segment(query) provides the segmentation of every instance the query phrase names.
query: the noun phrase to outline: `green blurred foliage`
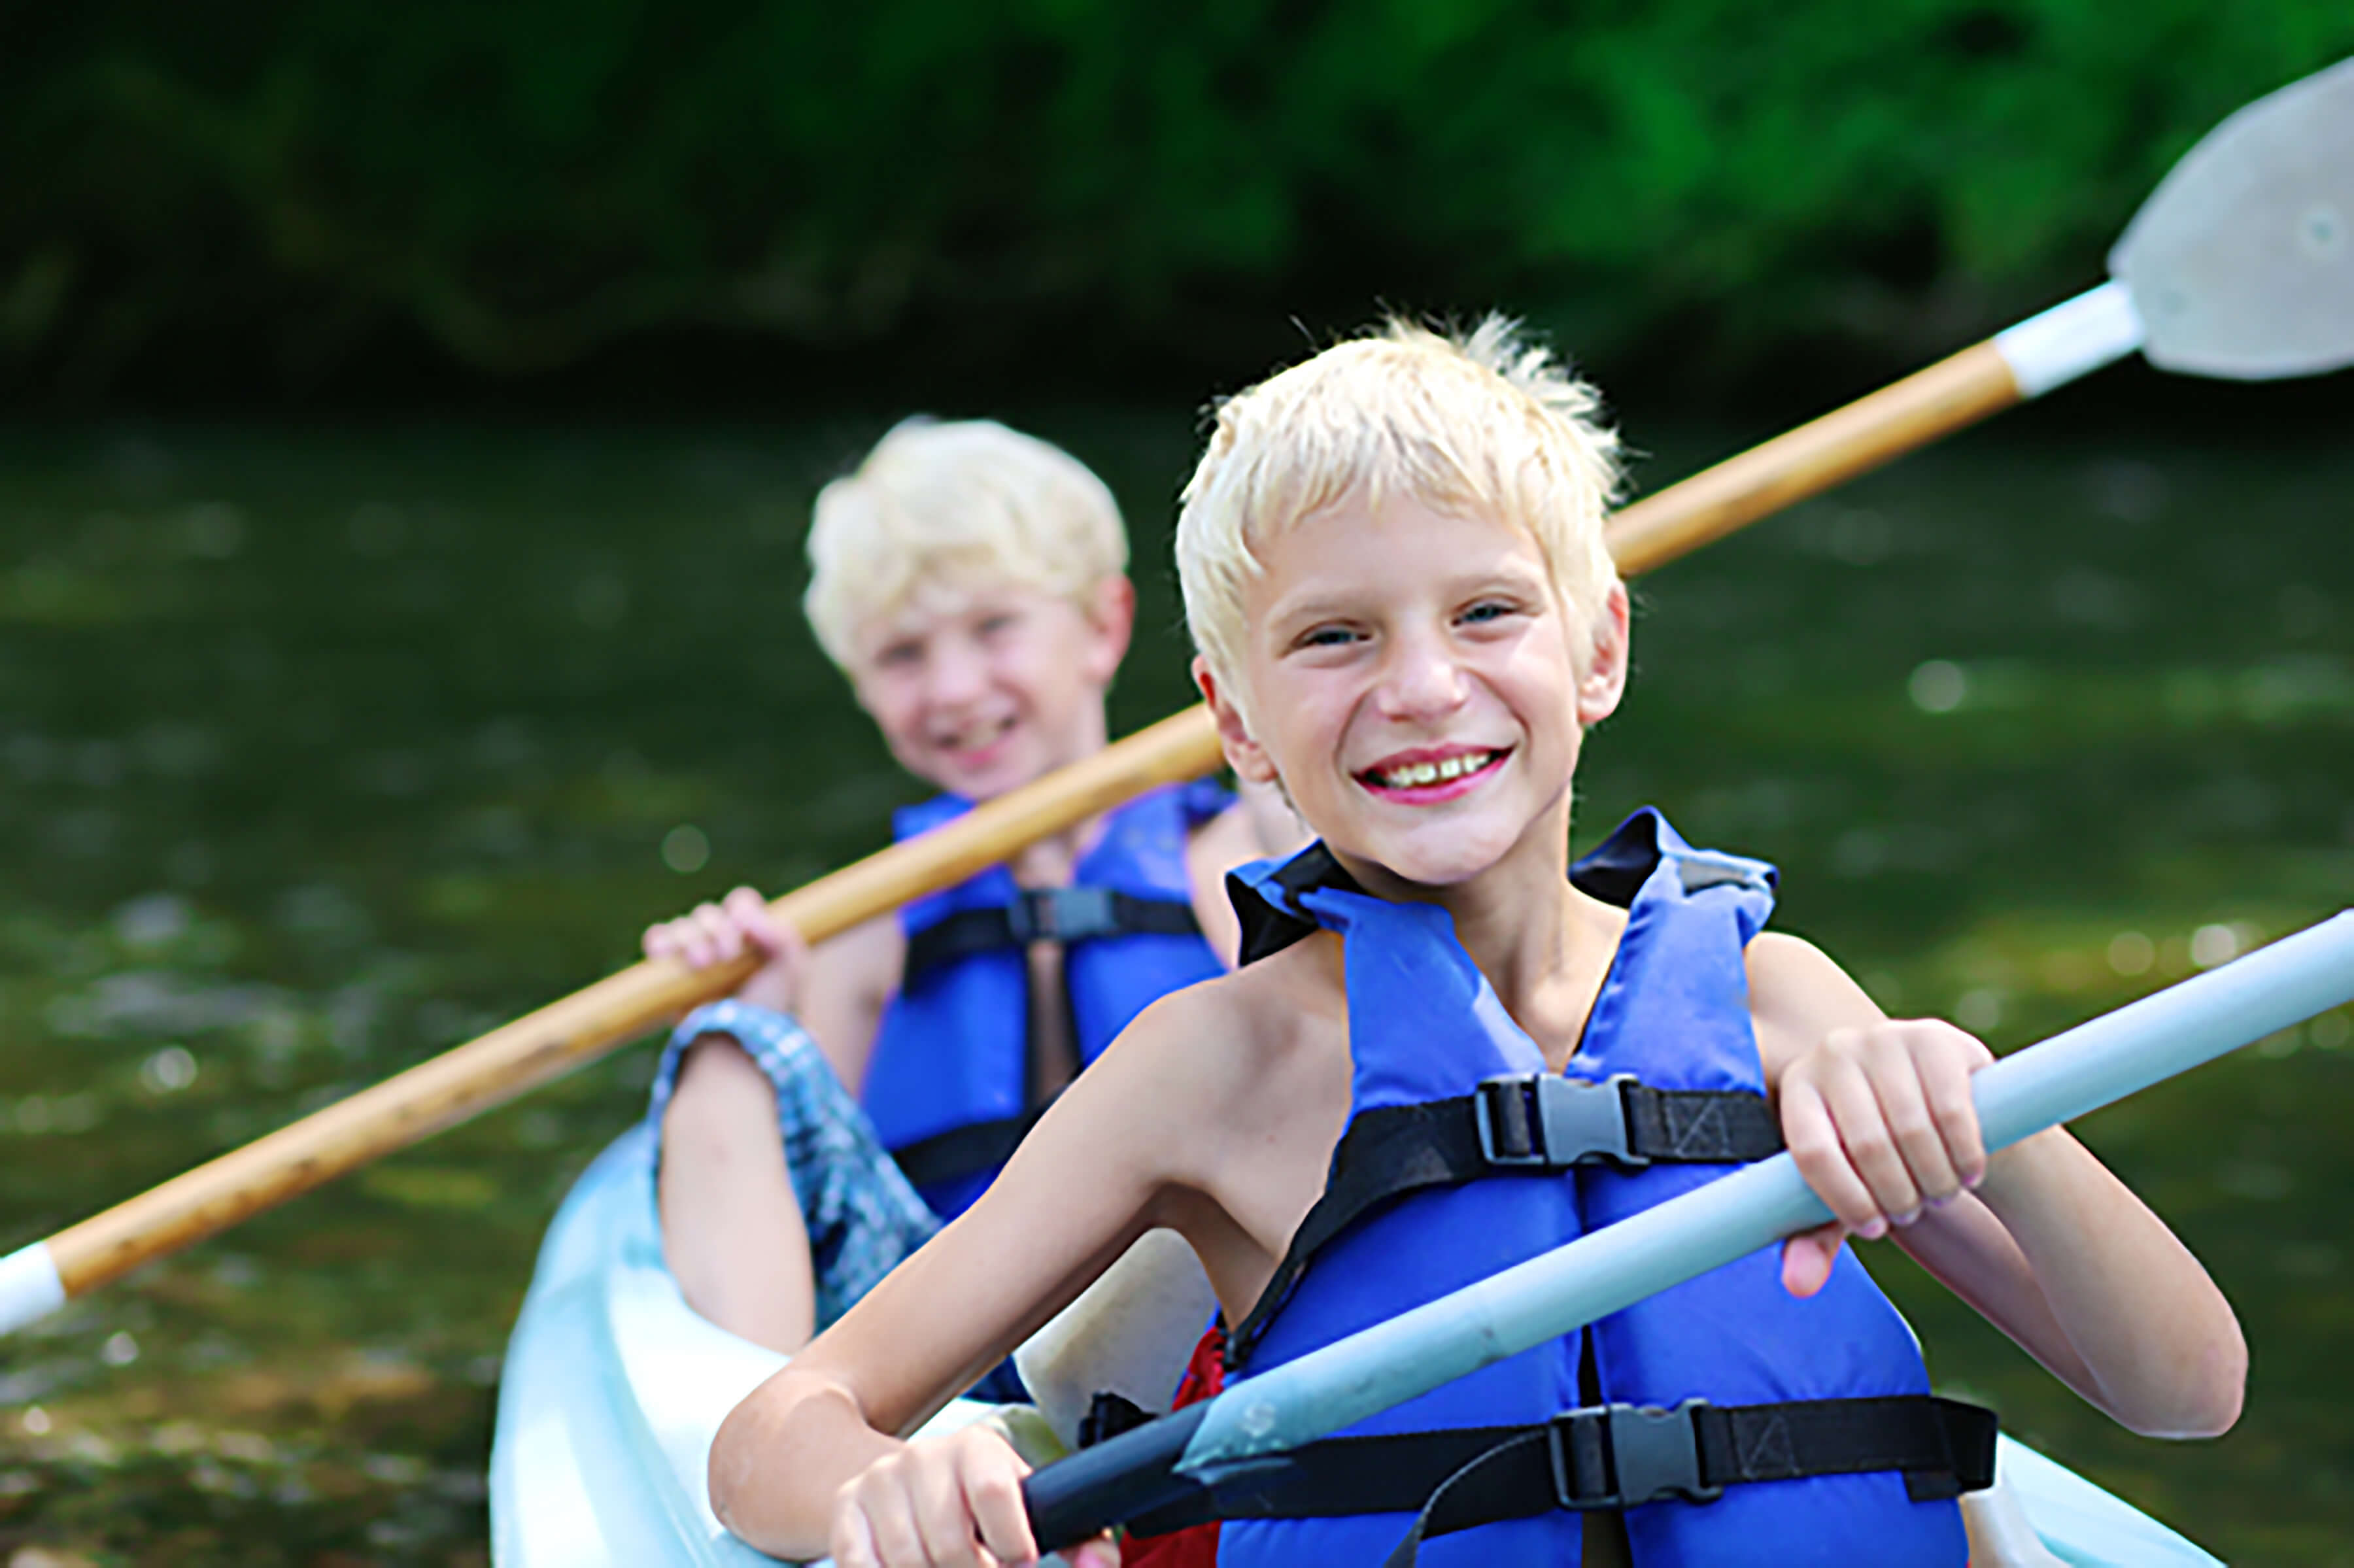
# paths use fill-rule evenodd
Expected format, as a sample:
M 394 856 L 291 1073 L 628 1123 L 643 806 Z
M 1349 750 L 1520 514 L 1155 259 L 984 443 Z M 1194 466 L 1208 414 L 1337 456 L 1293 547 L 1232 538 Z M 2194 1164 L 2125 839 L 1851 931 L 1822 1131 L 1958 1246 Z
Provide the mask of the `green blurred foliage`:
M 1018 345 L 1050 323 L 1214 358 L 1236 321 L 1330 307 L 1509 305 L 1538 315 L 1586 352 L 1673 340 L 1735 362 L 1797 339 L 1848 338 L 1909 358 L 2089 280 L 2108 240 L 2171 160 L 2228 111 L 2354 49 L 2354 6 L 2334 0 L 1680 0 L 1633 5 L 1582 0 L 1123 3 L 1114 0 L 877 0 L 859 5 L 754 0 L 249 1 L 226 7 L 100 0 L 15 15 L 0 84 L 0 385 L 93 395 L 176 334 L 227 332 L 290 384 L 317 377 L 391 332 L 490 374 L 545 371 L 645 334 L 718 332 L 837 347 L 940 333 Z

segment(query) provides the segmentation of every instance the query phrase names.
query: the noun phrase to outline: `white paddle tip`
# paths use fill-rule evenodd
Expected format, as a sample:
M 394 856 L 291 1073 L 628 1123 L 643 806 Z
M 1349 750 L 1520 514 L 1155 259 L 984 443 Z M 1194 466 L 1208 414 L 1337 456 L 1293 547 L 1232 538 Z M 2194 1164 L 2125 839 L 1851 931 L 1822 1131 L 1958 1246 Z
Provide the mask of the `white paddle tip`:
M 1999 333 L 1992 341 L 2013 376 L 2022 397 L 2031 399 L 2129 355 L 2143 344 L 2143 326 L 2126 286 L 2112 281 Z
M 57 1268 L 45 1243 L 33 1243 L 0 1259 L 0 1335 L 10 1333 L 56 1310 L 68 1298 Z

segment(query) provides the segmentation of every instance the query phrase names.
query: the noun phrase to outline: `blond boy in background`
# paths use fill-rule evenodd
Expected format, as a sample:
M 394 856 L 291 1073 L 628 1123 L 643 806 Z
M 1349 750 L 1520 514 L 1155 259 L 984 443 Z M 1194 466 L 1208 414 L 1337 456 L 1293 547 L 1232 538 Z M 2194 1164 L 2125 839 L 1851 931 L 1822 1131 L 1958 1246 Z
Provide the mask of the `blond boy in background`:
M 748 887 L 646 932 L 644 950 L 705 966 L 754 948 L 769 959 L 735 997 L 684 1019 L 659 1065 L 650 1113 L 661 1138 L 659 1195 L 666 1256 L 690 1305 L 720 1326 L 778 1351 L 794 1351 L 984 1188 L 1032 1118 L 1148 1001 L 1225 969 L 1235 948 L 1234 920 L 1219 884 L 1228 867 L 1266 852 L 1250 819 L 1222 789 L 1203 784 L 1161 790 L 1027 848 L 1006 865 L 807 950 Z M 813 572 L 804 605 L 813 630 L 901 765 L 941 794 L 896 816 L 902 838 L 1087 757 L 1107 745 L 1106 696 L 1129 642 L 1134 609 L 1126 535 L 1112 494 L 1097 476 L 1060 449 L 993 422 L 909 419 L 887 433 L 856 470 L 820 492 L 807 547 Z M 1262 800 L 1258 819 L 1282 843 L 1288 812 Z

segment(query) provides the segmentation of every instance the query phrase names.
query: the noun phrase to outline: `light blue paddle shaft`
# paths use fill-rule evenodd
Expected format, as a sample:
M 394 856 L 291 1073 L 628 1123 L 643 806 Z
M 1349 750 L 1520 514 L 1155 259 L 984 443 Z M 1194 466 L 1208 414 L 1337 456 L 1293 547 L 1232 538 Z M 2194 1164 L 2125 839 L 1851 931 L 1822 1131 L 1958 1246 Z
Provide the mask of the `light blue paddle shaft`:
M 1785 1152 L 1237 1384 L 1213 1400 L 1176 1468 L 1204 1481 L 1222 1465 L 1303 1445 L 1467 1373 L 1576 1329 L 1831 1217 Z M 1974 1097 L 1989 1152 L 2104 1106 L 2354 998 L 2354 909 L 2240 959 L 2127 1005 L 1998 1062 L 1974 1076 Z

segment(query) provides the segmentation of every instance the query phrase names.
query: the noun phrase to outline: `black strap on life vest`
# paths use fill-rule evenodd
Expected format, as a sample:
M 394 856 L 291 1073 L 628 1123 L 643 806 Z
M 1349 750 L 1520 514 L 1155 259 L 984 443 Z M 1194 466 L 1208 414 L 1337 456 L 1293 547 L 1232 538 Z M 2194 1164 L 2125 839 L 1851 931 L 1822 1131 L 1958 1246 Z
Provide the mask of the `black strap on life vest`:
M 1280 951 L 1320 928 L 1312 917 L 1290 912 L 1251 888 L 1235 873 L 1227 874 L 1226 889 L 1240 926 L 1238 964 L 1245 966 Z M 1363 889 L 1319 839 L 1276 870 L 1272 880 L 1295 899 L 1307 891 L 1328 887 L 1362 894 Z
M 1674 1498 L 1704 1504 L 1729 1486 L 1843 1474 L 1899 1471 L 1914 1500 L 1946 1499 L 1992 1485 L 1998 1423 L 1992 1411 L 1934 1395 L 1902 1395 L 1724 1406 L 1693 1399 L 1671 1409 L 1620 1404 L 1577 1409 L 1542 1424 L 1327 1439 L 1235 1467 L 1191 1499 L 1130 1523 L 1133 1534 L 1156 1534 L 1216 1520 L 1333 1517 L 1419 1510 L 1415 1526 L 1389 1560 L 1389 1568 L 1412 1564 L 1423 1539 L 1549 1510 L 1617 1510 Z
M 984 952 L 1025 947 L 1035 941 L 1055 940 L 1068 944 L 1122 935 L 1197 936 L 1201 930 L 1190 902 L 1142 897 L 1096 885 L 1024 889 L 1007 905 L 959 911 L 908 937 L 902 981 L 908 984 L 931 969 Z
M 1335 1150 L 1325 1192 L 1300 1225 L 1264 1293 L 1229 1340 L 1228 1365 L 1238 1372 L 1318 1252 L 1371 1210 L 1412 1192 L 1501 1175 L 1555 1171 L 1604 1161 L 1628 1169 L 1655 1162 L 1734 1163 L 1766 1159 L 1783 1149 L 1780 1129 L 1764 1096 L 1745 1091 L 1652 1089 L 1624 1075 L 1596 1085 L 1545 1072 L 1489 1077 L 1471 1095 L 1415 1105 L 1370 1108 L 1353 1118 Z

